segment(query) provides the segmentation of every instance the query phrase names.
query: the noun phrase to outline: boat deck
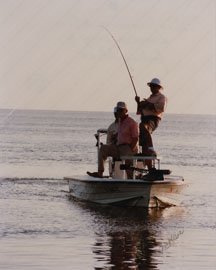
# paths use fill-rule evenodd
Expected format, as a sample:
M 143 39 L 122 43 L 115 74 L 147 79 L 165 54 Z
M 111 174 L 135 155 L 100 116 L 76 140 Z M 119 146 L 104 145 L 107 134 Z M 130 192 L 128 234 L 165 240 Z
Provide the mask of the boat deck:
M 178 184 L 179 183 L 183 184 L 181 183 L 185 180 L 181 177 L 177 176 L 164 176 L 164 180 L 152 180 L 134 179 L 125 179 L 127 180 L 121 179 L 115 179 L 107 177 L 99 178 L 94 178 L 90 176 L 87 175 L 83 176 L 78 175 L 76 176 L 72 176 L 64 177 L 64 179 L 69 181 L 72 180 L 72 181 L 85 182 L 94 183 L 92 182 L 99 183 L 113 183 L 113 184 L 117 183 L 138 184 L 149 184 L 149 185 L 174 183 Z

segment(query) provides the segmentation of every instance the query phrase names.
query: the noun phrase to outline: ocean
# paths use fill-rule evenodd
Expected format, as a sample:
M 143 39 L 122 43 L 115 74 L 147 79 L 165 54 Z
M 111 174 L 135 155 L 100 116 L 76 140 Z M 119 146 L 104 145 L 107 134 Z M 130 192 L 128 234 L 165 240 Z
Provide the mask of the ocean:
M 170 269 L 216 269 L 216 116 L 210 115 L 182 115 L 166 114 L 159 127 L 153 134 L 154 147 L 161 158 L 161 168 L 172 170 L 173 174 L 183 176 L 188 187 L 182 192 L 182 205 L 175 207 L 171 207 L 163 210 L 127 208 L 107 206 L 103 207 L 74 200 L 69 195 L 68 183 L 64 180 L 64 176 L 85 174 L 87 170 L 94 172 L 97 168 L 97 150 L 95 146 L 96 142 L 94 135 L 99 128 L 106 128 L 113 120 L 113 114 L 106 112 L 94 112 L 10 110 L 0 110 L 0 243 L 0 269 L 6 270 L 11 269 L 21 270 L 28 269 L 52 270 L 63 269 L 83 270 Z M 131 114 L 138 122 L 139 118 L 135 115 Z

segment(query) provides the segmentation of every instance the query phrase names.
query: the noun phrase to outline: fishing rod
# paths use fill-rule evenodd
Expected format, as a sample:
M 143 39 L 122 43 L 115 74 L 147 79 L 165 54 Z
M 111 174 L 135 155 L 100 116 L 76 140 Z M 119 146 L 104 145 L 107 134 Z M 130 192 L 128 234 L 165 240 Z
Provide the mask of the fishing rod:
M 125 58 L 120 47 L 118 43 L 112 34 L 107 28 L 103 27 L 109 34 L 114 41 L 116 45 L 120 52 L 126 66 L 130 79 L 132 83 L 135 94 L 137 97 L 137 93 L 133 79 L 128 66 Z

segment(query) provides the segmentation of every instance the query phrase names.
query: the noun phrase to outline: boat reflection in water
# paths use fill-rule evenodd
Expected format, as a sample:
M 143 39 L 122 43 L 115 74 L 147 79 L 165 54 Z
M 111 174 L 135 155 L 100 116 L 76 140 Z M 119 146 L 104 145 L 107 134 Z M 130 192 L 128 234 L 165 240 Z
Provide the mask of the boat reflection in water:
M 108 244 L 110 248 L 109 252 L 106 252 L 103 248 L 107 246 L 107 244 L 103 247 L 104 243 L 98 242 L 95 243 L 95 247 L 98 247 L 93 251 L 96 255 L 96 259 L 101 263 L 101 256 L 104 256 L 105 264 L 106 269 L 130 269 L 128 268 L 135 269 L 157 269 L 157 263 L 154 259 L 154 252 L 155 254 L 154 248 L 157 244 L 154 238 L 148 230 L 145 230 L 140 232 L 113 232 L 108 234 L 110 239 Z M 103 266 L 95 269 L 104 269 Z
M 118 208 L 118 210 L 111 213 L 110 218 L 114 217 L 114 221 L 115 225 L 113 230 L 106 232 L 106 234 L 102 233 L 98 233 L 93 252 L 96 254 L 95 258 L 101 263 L 105 265 L 101 267 L 95 269 L 105 269 L 102 267 L 109 267 L 106 269 L 157 269 L 157 262 L 154 258 L 154 253 L 158 252 L 155 248 L 159 245 L 156 240 L 155 234 L 158 233 L 153 229 L 148 227 L 148 223 L 151 223 L 149 214 L 147 210 L 142 213 L 136 209 L 132 209 L 132 213 L 126 216 L 125 212 L 121 215 Z
M 158 266 L 161 262 L 160 258 L 163 256 L 163 246 L 168 237 L 163 235 L 163 227 L 161 223 L 163 219 L 169 217 L 169 212 L 172 216 L 176 210 L 178 213 L 178 208 L 176 207 L 161 209 L 143 209 L 136 208 L 107 206 L 103 207 L 95 205 L 81 203 L 82 208 L 91 212 L 91 217 L 93 217 L 93 225 L 96 236 L 96 240 L 93 246 L 93 253 L 95 254 L 96 264 L 94 269 L 100 270 L 105 269 L 113 270 L 140 269 L 159 269 Z

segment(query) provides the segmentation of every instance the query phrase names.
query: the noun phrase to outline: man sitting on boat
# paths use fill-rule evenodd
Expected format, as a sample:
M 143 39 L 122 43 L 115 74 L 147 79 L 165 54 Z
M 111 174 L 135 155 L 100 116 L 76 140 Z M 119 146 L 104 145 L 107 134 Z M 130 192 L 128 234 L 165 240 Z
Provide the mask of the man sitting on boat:
M 162 115 L 165 110 L 167 99 L 164 95 L 160 92 L 163 88 L 159 79 L 155 78 L 147 84 L 150 88 L 152 94 L 148 98 L 141 101 L 139 96 L 136 96 L 135 99 L 137 103 L 137 114 L 141 115 L 141 122 L 139 126 L 140 130 L 139 144 L 142 148 L 142 155 L 147 156 L 155 156 L 157 155 L 153 147 L 152 137 L 151 135 L 154 130 L 158 127 L 159 123 L 162 118 Z M 146 160 L 145 162 L 149 169 L 152 168 L 152 160 Z
M 87 174 L 91 176 L 96 177 L 102 178 L 105 167 L 105 161 L 108 156 L 110 156 L 116 159 L 119 159 L 121 155 L 122 156 L 132 156 L 138 153 L 138 144 L 139 132 L 138 123 L 132 118 L 128 115 L 128 113 L 127 106 L 125 102 L 118 102 L 116 108 L 117 106 L 117 116 L 119 120 L 118 129 L 117 144 L 105 144 L 100 146 L 98 157 L 98 172 L 87 172 Z

